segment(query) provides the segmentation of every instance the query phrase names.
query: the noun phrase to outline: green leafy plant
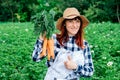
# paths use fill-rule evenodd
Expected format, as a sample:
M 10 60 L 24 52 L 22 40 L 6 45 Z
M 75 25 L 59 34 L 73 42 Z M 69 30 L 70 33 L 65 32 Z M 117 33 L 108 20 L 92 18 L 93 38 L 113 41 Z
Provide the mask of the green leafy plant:
M 55 12 L 52 10 L 49 11 L 49 12 L 45 10 L 44 10 L 40 13 L 39 13 L 32 17 L 32 20 L 34 24 L 34 30 L 37 35 L 42 35 L 46 34 L 47 39 L 51 38 L 52 34 L 54 33 L 56 29 L 54 23 L 54 18 Z

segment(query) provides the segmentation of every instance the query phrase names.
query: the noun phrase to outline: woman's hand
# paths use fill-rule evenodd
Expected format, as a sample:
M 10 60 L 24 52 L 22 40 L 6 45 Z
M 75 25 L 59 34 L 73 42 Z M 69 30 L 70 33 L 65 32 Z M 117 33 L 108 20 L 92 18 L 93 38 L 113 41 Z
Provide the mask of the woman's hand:
M 70 56 L 68 56 L 68 60 L 64 62 L 65 67 L 70 70 L 77 69 L 77 64 L 72 60 Z
M 40 41 L 41 40 L 45 40 L 44 39 L 46 35 L 46 33 L 44 33 L 44 34 L 39 36 Z

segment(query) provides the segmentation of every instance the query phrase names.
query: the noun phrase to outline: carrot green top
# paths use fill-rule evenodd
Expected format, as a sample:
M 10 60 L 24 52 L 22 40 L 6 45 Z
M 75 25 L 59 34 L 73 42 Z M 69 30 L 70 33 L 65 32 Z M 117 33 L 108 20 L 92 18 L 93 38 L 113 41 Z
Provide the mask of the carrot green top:
M 34 23 L 34 29 L 35 33 L 39 34 L 40 35 L 46 34 L 47 39 L 51 38 L 52 34 L 54 33 L 56 28 L 55 27 L 54 22 L 54 18 L 55 12 L 52 10 L 49 11 L 49 12 L 45 10 L 44 10 L 40 13 L 39 13 L 33 17 L 34 21 L 33 19 Z

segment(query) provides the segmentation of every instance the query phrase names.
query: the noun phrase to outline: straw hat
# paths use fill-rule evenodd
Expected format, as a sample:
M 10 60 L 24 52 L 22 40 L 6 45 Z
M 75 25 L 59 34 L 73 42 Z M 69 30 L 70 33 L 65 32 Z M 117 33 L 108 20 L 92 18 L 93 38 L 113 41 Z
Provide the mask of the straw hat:
M 80 17 L 81 18 L 83 23 L 82 27 L 84 28 L 88 25 L 89 21 L 88 20 L 85 16 L 81 15 L 80 14 L 78 10 L 76 8 L 72 7 L 73 8 L 68 8 L 64 11 L 63 16 L 64 17 L 60 17 L 57 22 L 56 24 L 57 28 L 57 29 L 61 30 L 62 24 L 62 22 L 66 19 L 72 19 L 76 17 Z

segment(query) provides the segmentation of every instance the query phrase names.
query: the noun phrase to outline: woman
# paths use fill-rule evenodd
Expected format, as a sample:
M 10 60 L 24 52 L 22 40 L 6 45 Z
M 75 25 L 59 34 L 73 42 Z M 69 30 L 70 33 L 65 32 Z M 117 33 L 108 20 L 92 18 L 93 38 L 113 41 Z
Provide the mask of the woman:
M 92 58 L 88 42 L 85 39 L 84 41 L 83 29 L 87 26 L 89 22 L 85 16 L 81 15 L 80 14 L 78 10 L 76 8 L 72 7 L 73 8 L 68 8 L 64 11 L 63 16 L 64 17 L 59 18 L 56 24 L 57 24 L 56 26 L 60 31 L 60 33 L 59 34 L 55 34 L 53 35 L 54 43 L 55 48 L 54 49 L 55 59 L 51 61 L 47 61 L 47 63 L 48 67 L 49 67 L 44 80 L 79 80 L 80 77 L 85 77 L 92 76 L 93 74 L 94 67 L 93 66 Z M 34 61 L 40 61 L 44 58 L 42 56 L 40 57 L 39 55 L 42 51 L 43 37 L 39 38 L 41 39 L 38 39 L 35 45 L 34 51 L 32 56 Z

